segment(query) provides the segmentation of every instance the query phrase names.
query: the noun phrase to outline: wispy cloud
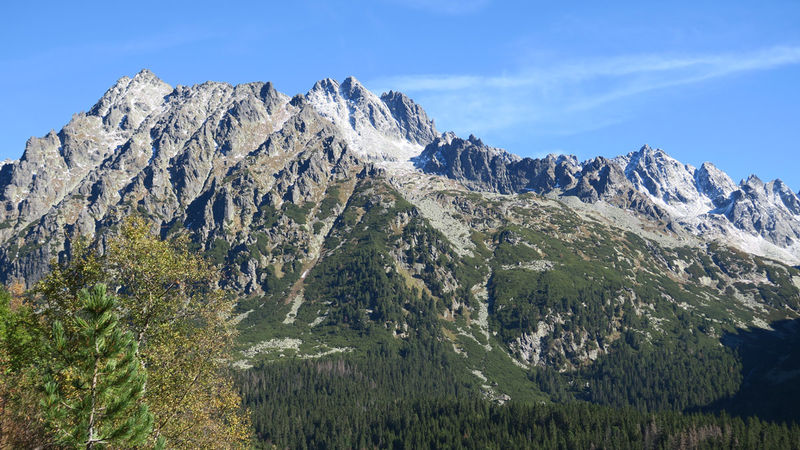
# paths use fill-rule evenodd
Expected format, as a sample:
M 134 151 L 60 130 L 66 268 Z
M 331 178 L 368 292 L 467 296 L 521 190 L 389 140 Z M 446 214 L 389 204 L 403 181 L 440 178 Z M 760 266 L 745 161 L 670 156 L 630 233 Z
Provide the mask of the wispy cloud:
M 532 68 L 513 75 L 487 76 L 465 75 L 421 75 L 388 77 L 378 81 L 382 83 L 393 84 L 410 91 L 449 90 L 459 90 L 480 87 L 496 88 L 545 87 L 555 84 L 562 84 L 606 77 L 620 77 L 647 74 L 684 73 L 693 72 L 683 78 L 683 84 L 744 71 L 768 69 L 784 65 L 800 63 L 800 47 L 776 47 L 749 53 L 734 53 L 688 57 L 674 57 L 659 55 L 645 55 L 625 56 L 571 63 L 542 69 Z
M 546 126 L 558 134 L 570 133 L 563 123 L 570 122 L 577 133 L 600 122 L 607 126 L 625 118 L 609 118 L 609 114 L 602 114 L 603 120 L 566 120 L 580 114 L 585 116 L 615 102 L 642 95 L 652 91 L 675 88 L 751 71 L 766 70 L 800 63 L 800 47 L 782 46 L 747 52 L 686 56 L 664 55 L 630 55 L 574 62 L 546 67 L 530 67 L 511 74 L 493 75 L 462 74 L 394 76 L 367 83 L 377 90 L 401 90 L 414 97 L 447 127 L 457 131 L 470 130 L 483 133 L 525 124 Z

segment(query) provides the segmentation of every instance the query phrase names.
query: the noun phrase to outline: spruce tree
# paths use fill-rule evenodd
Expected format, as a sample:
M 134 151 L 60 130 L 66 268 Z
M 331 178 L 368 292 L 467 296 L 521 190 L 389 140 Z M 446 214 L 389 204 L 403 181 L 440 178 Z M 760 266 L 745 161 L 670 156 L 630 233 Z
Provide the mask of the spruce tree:
M 134 446 L 143 443 L 152 430 L 153 418 L 142 398 L 146 375 L 137 356 L 137 346 L 132 333 L 123 331 L 114 309 L 115 299 L 107 294 L 105 284 L 96 284 L 91 291 L 84 289 L 77 295 L 82 308 L 73 316 L 54 323 L 52 337 L 54 361 L 49 374 L 42 403 L 48 423 L 58 443 L 70 447 L 82 447 L 88 449 L 107 446 L 120 447 Z

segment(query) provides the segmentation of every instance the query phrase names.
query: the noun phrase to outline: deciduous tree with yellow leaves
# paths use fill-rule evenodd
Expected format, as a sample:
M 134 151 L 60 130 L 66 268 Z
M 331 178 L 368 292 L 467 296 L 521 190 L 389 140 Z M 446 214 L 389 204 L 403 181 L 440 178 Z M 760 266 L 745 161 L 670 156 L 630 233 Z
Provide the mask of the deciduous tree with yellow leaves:
M 132 334 L 138 347 L 138 355 L 148 375 L 143 398 L 154 418 L 150 444 L 164 439 L 168 448 L 234 448 L 248 446 L 251 432 L 248 413 L 241 408 L 241 400 L 229 375 L 229 357 L 236 330 L 229 317 L 235 301 L 217 288 L 218 275 L 215 269 L 201 257 L 188 250 L 188 240 L 183 236 L 166 242 L 151 232 L 150 226 L 144 219 L 136 217 L 124 221 L 117 234 L 109 238 L 102 256 L 91 250 L 85 241 L 76 241 L 69 262 L 57 266 L 35 289 L 44 302 L 43 314 L 51 321 L 76 312 L 79 305 L 78 296 L 79 290 L 103 282 L 118 300 L 120 320 Z

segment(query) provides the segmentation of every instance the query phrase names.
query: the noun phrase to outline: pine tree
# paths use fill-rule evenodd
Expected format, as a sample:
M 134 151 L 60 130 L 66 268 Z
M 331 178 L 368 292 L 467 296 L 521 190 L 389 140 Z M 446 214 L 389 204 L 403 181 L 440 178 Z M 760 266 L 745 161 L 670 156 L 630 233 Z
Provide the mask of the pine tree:
M 91 291 L 84 289 L 77 295 L 82 307 L 73 317 L 54 322 L 52 336 L 54 359 L 45 387 L 45 395 L 42 403 L 47 421 L 59 444 L 71 447 L 95 448 L 99 446 L 133 446 L 144 442 L 152 430 L 153 418 L 146 405 L 142 401 L 146 375 L 136 354 L 137 346 L 132 334 L 123 331 L 114 310 L 115 299 L 107 294 L 105 285 L 99 283 Z

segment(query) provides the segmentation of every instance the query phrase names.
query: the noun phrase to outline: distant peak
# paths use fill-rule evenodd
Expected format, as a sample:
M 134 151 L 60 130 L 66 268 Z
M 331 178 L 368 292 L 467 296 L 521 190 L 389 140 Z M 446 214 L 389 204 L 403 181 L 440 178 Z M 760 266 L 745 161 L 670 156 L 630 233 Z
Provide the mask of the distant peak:
M 316 82 L 312 88 L 312 91 L 337 92 L 339 88 L 339 83 L 335 80 L 330 78 L 326 78 Z
M 659 148 L 653 148 L 646 144 L 638 150 L 630 153 L 620 159 L 627 165 L 628 163 L 649 165 L 650 164 L 660 164 L 673 162 L 677 163 L 678 162 L 661 149 Z
M 742 182 L 742 184 L 753 186 L 762 185 L 764 184 L 762 180 L 756 175 L 754 174 L 750 174 L 747 179 Z
M 697 171 L 698 175 L 703 174 L 710 177 L 724 177 L 730 181 L 729 184 L 733 186 L 733 181 L 729 179 L 728 175 L 723 171 L 710 162 L 706 161 L 707 162 L 703 162 Z
M 124 76 L 117 81 L 90 110 L 88 114 L 101 116 L 111 124 L 117 125 L 124 116 L 127 124 L 135 128 L 141 121 L 147 115 L 163 102 L 165 97 L 173 88 L 147 69 L 143 69 L 131 78 Z M 120 113 L 107 117 L 114 108 Z
M 707 171 L 716 170 L 718 170 L 714 164 L 710 162 L 706 161 L 701 164 L 700 169 Z
M 349 98 L 357 98 L 365 95 L 368 91 L 355 77 L 349 76 L 342 82 L 341 87 L 343 94 Z
M 695 183 L 698 191 L 706 195 L 718 206 L 720 200 L 728 197 L 730 193 L 736 190 L 736 186 L 727 174 L 709 162 L 705 162 L 694 172 Z
M 136 78 L 144 78 L 155 77 L 157 78 L 155 74 L 147 68 L 143 68 L 133 77 Z
M 265 100 L 278 97 L 281 97 L 281 94 L 275 88 L 272 82 L 267 81 L 261 88 L 259 94 L 262 100 Z
M 575 166 L 579 165 L 578 159 L 574 155 L 570 155 L 562 153 L 548 153 L 544 158 L 545 161 L 552 162 L 556 164 L 564 163 L 565 162 L 569 164 Z
M 349 76 L 342 82 L 342 86 L 362 86 L 362 84 L 353 76 Z
M 145 68 L 136 73 L 129 83 L 136 84 L 143 83 L 155 85 L 166 85 L 166 83 L 153 73 L 153 72 L 146 68 Z
M 649 144 L 644 144 L 639 150 L 637 153 L 645 155 L 650 155 L 669 156 L 662 149 L 658 148 L 653 148 L 648 145 Z
M 290 101 L 291 106 L 300 107 L 306 104 L 307 102 L 306 98 L 301 94 L 296 94 Z
M 481 139 L 478 138 L 472 134 L 470 134 L 467 140 L 477 146 L 481 147 L 484 145 Z
M 115 83 L 107 92 L 111 92 L 116 90 L 121 91 L 133 87 L 147 84 L 150 85 L 157 85 L 170 86 L 159 78 L 151 71 L 145 68 L 141 70 L 132 77 L 124 76 L 117 80 Z
M 412 100 L 406 95 L 400 91 L 396 91 L 390 90 L 389 92 L 385 92 L 379 97 L 385 102 L 412 102 Z

